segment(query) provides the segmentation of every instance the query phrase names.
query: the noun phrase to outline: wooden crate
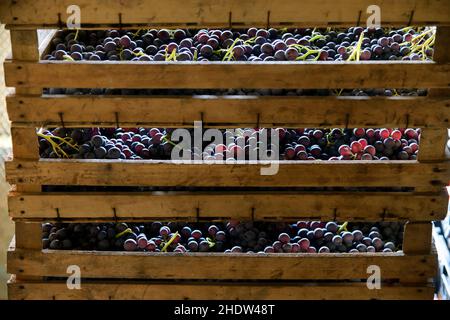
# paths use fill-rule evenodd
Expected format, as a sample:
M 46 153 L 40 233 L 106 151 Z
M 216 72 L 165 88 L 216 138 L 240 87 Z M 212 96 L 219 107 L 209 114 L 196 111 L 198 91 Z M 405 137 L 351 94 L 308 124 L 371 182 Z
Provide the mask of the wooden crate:
M 282 63 L 152 63 L 115 62 L 111 63 L 38 61 L 51 39 L 52 33 L 39 46 L 35 29 L 61 27 L 69 0 L 3 1 L 0 5 L 0 18 L 12 30 L 13 60 L 5 63 L 6 85 L 16 87 L 16 94 L 6 99 L 12 127 L 14 160 L 6 164 L 8 181 L 16 186 L 9 196 L 10 215 L 16 222 L 16 240 L 8 255 L 8 271 L 16 276 L 8 287 L 11 299 L 174 299 L 246 298 L 257 299 L 420 299 L 433 298 L 433 289 L 429 282 L 436 269 L 436 257 L 431 252 L 431 221 L 445 217 L 448 201 L 443 188 L 450 179 L 450 167 L 444 154 L 450 112 L 448 48 L 450 18 L 447 13 L 450 3 L 441 0 L 351 1 L 337 0 L 321 2 L 303 1 L 301 10 L 292 10 L 298 4 L 291 1 L 189 1 L 140 1 L 131 7 L 116 1 L 80 1 L 83 27 L 227 27 L 260 26 L 291 27 L 312 26 L 350 26 L 365 23 L 367 5 L 380 5 L 384 25 L 438 25 L 434 62 Z M 202 120 L 206 127 L 422 127 L 419 161 L 398 161 L 282 162 L 276 176 L 260 176 L 260 168 L 268 163 L 202 164 L 179 164 L 165 161 L 61 160 L 39 159 L 35 128 L 41 126 L 91 127 L 138 126 L 190 127 L 195 120 Z M 214 254 L 195 254 L 189 255 L 41 250 L 40 222 L 47 220 L 70 221 L 222 220 L 230 218 L 264 220 L 292 220 L 297 219 L 367 221 L 407 221 L 402 253 L 382 254 L 335 254 L 315 255 L 295 254 L 258 256 Z M 278 97 L 201 97 L 179 96 L 158 97 L 42 95 L 42 87 L 89 88 L 230 88 L 356 88 L 381 87 L 430 89 L 427 97 Z M 42 185 L 117 186 L 272 187 L 274 191 L 186 192 L 151 193 L 111 192 L 105 193 L 43 192 Z M 66 267 L 72 263 L 82 267 L 82 290 L 68 290 L 65 283 Z M 381 266 L 383 281 L 382 290 L 369 290 L 364 281 L 369 265 Z M 277 191 L 277 187 L 342 187 L 344 191 Z M 387 191 L 372 192 L 371 187 L 380 187 Z

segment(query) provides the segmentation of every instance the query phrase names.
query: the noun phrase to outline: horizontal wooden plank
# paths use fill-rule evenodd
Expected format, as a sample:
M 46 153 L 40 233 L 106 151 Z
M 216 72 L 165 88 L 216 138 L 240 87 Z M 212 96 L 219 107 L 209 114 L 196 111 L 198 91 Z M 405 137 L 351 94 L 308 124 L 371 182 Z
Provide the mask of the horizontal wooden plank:
M 394 61 L 336 62 L 332 61 L 314 62 L 194 62 L 155 62 L 149 63 L 120 61 L 110 62 L 100 62 L 86 61 L 80 62 L 42 61 L 38 63 L 17 61 L 4 63 L 5 71 L 6 85 L 13 87 L 86 88 L 182 88 L 186 89 L 197 88 L 302 88 L 310 89 L 327 88 L 430 88 L 440 87 L 448 88 L 450 84 L 450 64 L 438 64 L 431 62 Z
M 27 219 L 42 220 L 57 219 L 61 221 L 93 221 L 134 220 L 142 221 L 159 220 L 171 221 L 175 219 L 184 221 L 237 219 L 244 220 L 318 220 L 327 221 L 331 220 L 344 221 L 420 221 L 441 220 L 447 215 L 448 195 L 403 193 L 333 192 L 304 192 L 292 193 L 284 192 L 208 192 L 174 192 L 130 193 L 12 193 L 9 197 L 9 215 L 16 220 Z
M 394 1 L 372 0 L 324 0 L 319 3 L 311 0 L 305 0 L 300 3 L 294 0 L 283 1 L 279 0 L 273 1 L 265 0 L 253 1 L 231 0 L 207 0 L 203 1 L 189 0 L 170 0 L 161 2 L 156 0 L 134 1 L 133 5 L 120 1 L 109 0 L 99 1 L 79 0 L 75 3 L 80 7 L 82 26 L 105 25 L 175 26 L 206 27 L 221 27 L 250 25 L 262 27 L 273 26 L 352 26 L 360 23 L 364 25 L 369 15 L 366 11 L 370 5 L 377 5 L 381 8 L 382 25 L 420 25 L 424 24 L 445 25 L 450 24 L 448 13 L 450 9 L 448 1 L 442 0 L 398 0 Z M 9 0 L 2 3 L 0 19 L 3 23 L 21 26 L 35 26 L 54 27 L 65 23 L 68 16 L 67 8 L 75 2 L 68 0 L 45 0 L 33 1 L 29 0 L 15 1 Z
M 263 255 L 208 253 L 192 253 L 188 254 L 160 253 L 81 251 L 47 250 L 22 250 L 8 251 L 8 273 L 24 276 L 36 276 L 63 277 L 67 276 L 67 267 L 71 265 L 79 265 L 82 278 L 159 279 L 267 280 L 366 279 L 371 273 L 367 273 L 367 268 L 372 265 L 376 265 L 380 267 L 382 279 L 398 279 L 403 277 L 406 269 L 410 278 L 432 278 L 436 272 L 437 260 L 434 255 L 405 255 L 400 253 L 352 254 L 331 253 L 327 254 L 267 254 Z
M 115 126 L 130 127 L 137 126 L 174 127 L 193 126 L 194 121 L 203 120 L 203 126 L 229 127 L 328 127 L 332 126 L 353 127 L 448 127 L 450 119 L 450 97 L 431 98 L 421 97 L 392 97 L 388 98 L 368 97 L 307 97 L 207 96 L 185 96 L 177 97 L 137 96 L 99 96 L 72 96 L 59 95 L 38 97 L 24 96 L 12 96 L 7 98 L 8 114 L 14 126 L 61 126 L 61 114 L 66 127 L 101 126 Z
M 107 283 L 89 282 L 81 282 L 81 290 L 69 290 L 65 281 L 53 282 L 17 282 L 8 283 L 8 293 L 9 299 L 18 300 L 114 300 L 173 300 L 281 300 L 305 300 L 340 299 L 345 300 L 360 299 L 415 300 L 433 299 L 434 287 L 425 285 L 395 285 L 383 284 L 380 290 L 369 290 L 365 283 L 307 283 L 277 284 L 251 283 L 215 283 L 211 282 L 193 283 L 179 283 L 111 282 Z
M 235 187 L 239 186 L 256 187 L 289 187 L 293 186 L 304 187 L 348 186 L 355 187 L 416 187 L 443 186 L 448 185 L 450 168 L 449 162 L 433 163 L 420 163 L 416 161 L 276 161 L 249 162 L 237 161 L 235 163 L 192 161 L 185 163 L 181 161 L 129 160 L 77 160 L 43 159 L 39 161 L 18 160 L 6 162 L 7 180 L 12 184 L 30 183 L 46 185 L 95 185 L 128 186 L 220 186 Z M 272 175 L 261 175 L 262 169 L 269 169 L 269 165 Z

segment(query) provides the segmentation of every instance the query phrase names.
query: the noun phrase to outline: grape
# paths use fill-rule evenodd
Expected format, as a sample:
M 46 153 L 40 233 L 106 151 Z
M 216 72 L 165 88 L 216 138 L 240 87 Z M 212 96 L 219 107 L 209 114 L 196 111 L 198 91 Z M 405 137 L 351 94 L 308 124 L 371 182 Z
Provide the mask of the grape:
M 322 246 L 319 250 L 318 252 L 321 253 L 330 253 L 330 249 L 326 246 Z
M 218 231 L 216 234 L 216 240 L 219 241 L 225 241 L 226 239 L 226 235 L 224 231 Z
M 204 240 L 200 242 L 198 246 L 198 251 L 201 252 L 205 252 L 209 251 L 209 245 L 208 241 Z M 234 252 L 233 249 L 234 249 L 233 247 L 232 252 Z
M 191 235 L 194 239 L 199 240 L 202 236 L 202 232 L 199 230 L 193 230 L 191 233 Z
M 317 253 L 317 249 L 315 247 L 311 247 L 311 245 L 307 250 L 308 253 Z
M 231 250 L 232 253 L 239 253 L 243 252 L 241 247 L 239 246 L 234 246 Z
M 395 250 L 395 246 L 394 243 L 390 242 L 386 242 L 384 245 L 384 249 L 391 249 L 389 250 L 393 251 Z
M 302 228 L 298 231 L 297 235 L 302 238 L 306 238 L 309 231 L 307 228 Z
M 133 239 L 126 239 L 124 243 L 124 249 L 127 251 L 135 251 L 137 248 L 137 242 Z
M 337 246 L 341 245 L 343 241 L 342 237 L 338 235 L 336 235 L 332 238 L 332 242 Z
M 199 246 L 197 242 L 194 240 L 190 241 L 189 241 L 188 245 L 188 249 L 191 251 L 196 252 L 194 251 L 198 251 Z
M 50 242 L 49 247 L 49 248 L 54 250 L 61 249 L 62 245 L 61 241 L 57 239 L 54 239 L 54 240 Z
M 300 247 L 300 249 L 304 251 L 308 250 L 308 249 L 310 246 L 310 240 L 306 238 L 302 238 L 298 243 Z
M 275 249 L 271 246 L 267 246 L 266 248 L 265 246 L 264 253 L 274 253 L 275 251 Z
M 328 222 L 325 227 L 327 230 L 328 231 L 332 233 L 336 233 L 339 227 L 338 226 L 335 222 Z
M 208 232 L 210 236 L 215 236 L 219 230 L 219 228 L 217 226 L 213 225 L 212 225 L 208 228 Z
M 278 238 L 278 239 L 281 243 L 285 244 L 290 242 L 290 238 L 288 234 L 285 233 L 281 233 Z

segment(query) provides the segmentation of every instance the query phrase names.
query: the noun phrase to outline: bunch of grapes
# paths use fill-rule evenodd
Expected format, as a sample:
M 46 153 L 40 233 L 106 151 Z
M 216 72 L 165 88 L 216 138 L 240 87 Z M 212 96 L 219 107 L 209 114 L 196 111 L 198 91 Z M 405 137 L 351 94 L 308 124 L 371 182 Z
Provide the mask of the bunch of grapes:
M 275 133 L 267 129 L 250 129 L 222 130 L 223 143 L 214 143 L 204 142 L 200 149 L 192 139 L 190 149 L 180 148 L 175 142 L 171 141 L 171 135 L 174 129 L 164 128 L 131 128 L 107 129 L 95 128 L 73 129 L 57 128 L 53 130 L 41 130 L 39 134 L 40 154 L 42 158 L 111 159 L 171 159 L 172 151 L 177 151 L 177 155 L 187 155 L 188 159 L 201 160 L 254 160 L 263 159 L 306 160 L 413 160 L 417 158 L 420 129 L 391 129 L 385 128 L 379 129 L 365 128 L 345 129 L 313 129 L 307 128 L 291 129 L 277 128 Z M 277 141 L 272 141 L 271 134 L 279 135 Z M 261 139 L 263 132 L 266 138 Z
M 435 34 L 433 29 L 420 30 L 411 27 L 391 30 L 380 28 L 351 27 L 347 29 L 309 29 L 305 28 L 289 29 L 259 29 L 255 28 L 231 30 L 227 29 L 193 30 L 141 29 L 136 31 L 126 30 L 99 30 L 59 31 L 53 41 L 52 51 L 44 58 L 48 60 L 64 60 L 77 61 L 81 60 L 100 61 L 104 60 L 155 61 L 315 61 L 390 60 L 427 60 L 432 58 Z
M 44 249 L 75 249 L 79 250 L 165 252 L 176 252 L 183 253 L 187 252 L 264 253 L 294 253 L 303 252 L 307 253 L 348 252 L 352 253 L 361 252 L 392 252 L 400 249 L 403 235 L 403 226 L 399 223 L 357 224 L 311 221 L 299 221 L 293 224 L 281 222 L 275 223 L 245 221 L 247 222 L 229 221 L 230 222 L 213 224 L 207 223 L 157 222 L 138 224 L 131 223 L 79 224 L 74 223 L 64 224 L 57 224 L 45 223 L 42 227 L 42 241 Z

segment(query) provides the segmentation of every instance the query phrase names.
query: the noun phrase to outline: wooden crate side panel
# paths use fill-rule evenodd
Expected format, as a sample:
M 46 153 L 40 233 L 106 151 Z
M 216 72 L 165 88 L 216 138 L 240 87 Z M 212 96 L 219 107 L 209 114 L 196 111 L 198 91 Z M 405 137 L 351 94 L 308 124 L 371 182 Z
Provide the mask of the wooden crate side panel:
M 182 88 L 186 89 L 241 88 L 303 88 L 307 89 L 328 88 L 383 88 L 387 87 L 400 88 L 448 88 L 450 81 L 450 65 L 430 62 L 394 62 L 390 61 L 376 62 L 301 62 L 241 63 L 237 62 L 179 63 L 157 63 L 121 62 L 81 62 L 73 63 L 48 61 L 37 63 L 17 61 L 4 63 L 6 85 L 22 88 L 32 87 L 69 88 Z
M 169 253 L 164 254 L 90 251 L 17 250 L 8 252 L 8 272 L 17 275 L 57 277 L 67 277 L 67 267 L 71 265 L 78 265 L 81 270 L 81 277 L 86 278 L 157 279 L 184 279 L 269 280 L 364 279 L 369 278 L 368 267 L 374 265 L 380 266 L 382 280 L 402 278 L 408 269 L 408 277 L 418 279 L 416 283 L 434 276 L 437 264 L 435 257 L 430 255 L 376 254 L 285 254 L 253 255 L 210 253 L 177 254 Z
M 443 219 L 447 213 L 448 195 L 444 194 L 380 193 L 349 192 L 345 193 L 303 193 L 269 192 L 247 193 L 207 193 L 197 192 L 185 193 L 181 192 L 161 193 L 100 193 L 96 194 L 70 193 L 12 193 L 9 197 L 9 214 L 14 220 L 31 219 L 58 219 L 74 221 L 91 221 L 96 219 L 100 221 L 129 220 L 149 221 L 154 220 L 182 220 L 186 221 L 235 219 L 246 220 L 296 220 L 377 221 L 426 221 Z
M 403 244 L 403 251 L 408 254 L 426 254 L 431 252 L 432 234 L 432 226 L 431 222 L 408 222 L 405 226 Z
M 185 127 L 193 126 L 194 121 L 202 121 L 204 126 L 229 127 L 334 127 L 422 127 L 434 127 L 447 128 L 450 118 L 450 97 L 426 98 L 422 97 L 382 98 L 354 97 L 265 97 L 239 96 L 157 97 L 103 96 L 99 97 L 77 96 L 51 96 L 39 97 L 13 96 L 7 98 L 8 113 L 13 126 L 61 126 L 61 116 L 66 127 L 105 126 L 120 126 L 125 127 L 145 125 L 159 127 Z
M 370 5 L 378 5 L 382 13 L 382 25 L 397 25 L 450 24 L 448 13 L 450 10 L 449 3 L 444 0 L 409 0 L 397 1 L 365 0 L 361 1 L 331 0 L 325 0 L 319 3 L 309 0 L 302 1 L 301 4 L 293 0 L 283 1 L 279 0 L 275 1 L 209 0 L 203 1 L 187 0 L 183 1 L 171 0 L 160 2 L 155 0 L 145 1 L 137 1 L 131 6 L 126 3 L 111 0 L 101 1 L 78 0 L 77 4 L 80 8 L 82 26 L 107 25 L 129 25 L 169 27 L 228 27 L 232 25 L 237 27 L 250 26 L 266 27 L 271 26 L 292 27 L 297 26 L 352 26 L 366 23 L 369 14 L 367 10 Z M 0 19 L 5 23 L 15 26 L 38 26 L 53 27 L 65 24 L 68 17 L 67 8 L 74 3 L 69 0 L 14 1 L 9 0 L 2 3 Z
M 40 250 L 42 247 L 42 227 L 40 222 L 25 222 L 15 222 L 15 246 L 20 249 L 31 249 Z
M 11 30 L 11 40 L 13 59 L 34 62 L 39 60 L 40 53 L 48 44 L 51 38 L 49 34 L 40 45 L 37 30 Z M 13 156 L 17 159 L 31 159 L 36 160 L 39 158 L 37 141 L 34 128 L 11 128 L 11 133 L 13 149 Z M 42 90 L 38 84 L 37 86 L 24 88 L 16 88 L 16 94 L 22 95 L 41 96 Z M 16 186 L 17 191 L 34 192 L 38 192 L 42 190 L 39 184 L 21 184 Z
M 443 187 L 448 184 L 449 163 L 419 163 L 415 161 L 311 161 L 285 161 L 249 163 L 245 162 L 238 162 L 234 164 L 195 162 L 184 163 L 175 161 L 137 161 L 85 160 L 81 161 L 71 160 L 50 160 L 46 159 L 38 161 L 15 161 L 6 163 L 7 180 L 11 183 L 31 183 L 47 185 L 90 185 L 155 186 L 268 186 L 272 187 L 309 186 L 321 187 L 330 186 L 350 186 L 354 187 L 397 186 L 413 187 L 428 186 Z M 261 168 L 272 165 L 280 165 L 274 175 L 261 175 Z
M 68 290 L 65 282 L 13 282 L 8 284 L 8 294 L 10 299 L 17 300 L 25 299 L 30 300 L 46 299 L 53 300 L 121 300 L 127 299 L 134 300 L 165 300 L 169 299 L 186 300 L 285 300 L 299 300 L 342 299 L 346 300 L 357 299 L 418 300 L 433 299 L 434 288 L 426 285 L 407 286 L 385 285 L 379 290 L 369 290 L 365 284 L 358 283 L 354 284 L 327 284 L 301 283 L 288 285 L 282 284 L 213 284 L 209 283 L 195 284 L 173 284 L 119 283 L 95 283 L 83 282 L 80 290 Z
M 449 138 L 447 126 L 441 129 L 434 128 L 432 129 L 426 129 L 422 131 L 420 142 L 420 148 L 419 157 L 420 161 L 441 161 L 446 158 L 445 151 L 446 145 Z M 450 63 L 450 58 L 449 48 L 450 46 L 450 27 L 438 27 L 436 33 L 436 46 L 435 44 L 433 59 L 439 63 Z M 450 97 L 450 89 L 430 89 L 428 93 L 430 97 L 446 98 Z

